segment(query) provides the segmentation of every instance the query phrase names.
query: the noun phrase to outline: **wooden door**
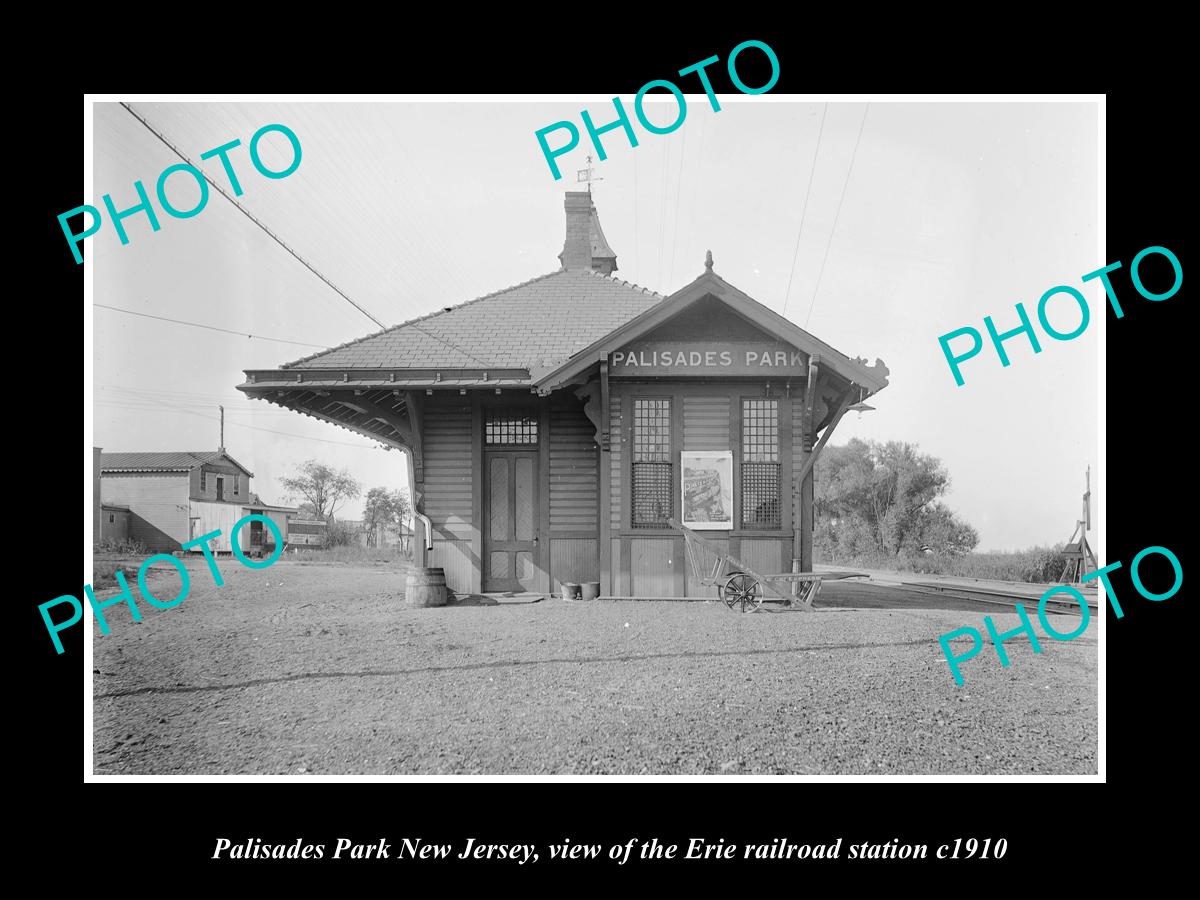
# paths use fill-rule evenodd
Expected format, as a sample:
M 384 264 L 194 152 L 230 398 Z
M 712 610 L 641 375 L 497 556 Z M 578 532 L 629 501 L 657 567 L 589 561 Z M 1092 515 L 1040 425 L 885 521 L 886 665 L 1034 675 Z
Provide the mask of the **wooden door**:
M 538 455 L 536 446 L 524 449 L 484 450 L 484 494 L 483 499 L 484 551 L 482 581 L 484 591 L 531 591 L 535 589 L 538 554 L 537 491 Z

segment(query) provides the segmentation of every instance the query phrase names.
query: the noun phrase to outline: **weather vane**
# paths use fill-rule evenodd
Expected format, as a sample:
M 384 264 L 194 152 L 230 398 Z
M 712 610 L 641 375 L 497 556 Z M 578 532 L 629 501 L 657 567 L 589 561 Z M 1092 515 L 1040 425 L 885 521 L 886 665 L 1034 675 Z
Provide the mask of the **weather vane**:
M 582 170 L 577 170 L 577 182 L 586 182 L 588 186 L 588 193 L 591 194 L 592 182 L 604 179 L 593 174 L 595 170 L 591 167 L 592 157 L 590 154 L 586 158 L 589 167 Z

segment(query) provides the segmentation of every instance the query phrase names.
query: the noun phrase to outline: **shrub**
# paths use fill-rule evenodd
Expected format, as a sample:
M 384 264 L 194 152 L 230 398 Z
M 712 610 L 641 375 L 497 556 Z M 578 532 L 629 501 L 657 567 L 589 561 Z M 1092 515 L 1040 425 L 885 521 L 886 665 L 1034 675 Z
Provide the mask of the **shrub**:
M 907 571 L 920 574 L 976 578 L 990 580 L 1036 583 L 1053 583 L 1059 580 L 1066 563 L 1062 545 L 1050 547 L 1035 547 L 1024 551 L 957 554 L 908 552 L 892 557 L 877 553 L 840 554 L 823 552 L 824 548 L 818 548 L 817 558 L 821 563 L 858 568 Z
M 329 523 L 326 534 L 326 546 L 331 548 L 336 547 L 348 546 L 355 543 L 355 532 L 349 525 L 341 521 L 334 521 Z
M 103 540 L 96 544 L 95 549 L 100 552 L 134 556 L 142 556 L 149 555 L 149 547 L 137 541 L 127 538 L 119 541 L 109 540 Z

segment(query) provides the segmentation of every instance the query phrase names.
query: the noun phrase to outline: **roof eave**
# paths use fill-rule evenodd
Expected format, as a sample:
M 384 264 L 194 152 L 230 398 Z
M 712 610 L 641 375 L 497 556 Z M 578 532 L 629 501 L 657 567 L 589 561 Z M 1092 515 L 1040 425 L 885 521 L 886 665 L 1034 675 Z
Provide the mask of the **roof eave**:
M 875 394 L 887 386 L 887 369 L 879 359 L 874 367 L 865 367 L 826 344 L 709 271 L 704 273 L 663 301 L 596 341 L 536 380 L 534 385 L 540 393 L 548 393 L 563 386 L 596 363 L 606 358 L 609 352 L 664 323 L 704 296 L 711 294 L 728 303 L 755 323 L 769 330 L 774 330 L 801 350 L 816 355 L 835 372 L 853 383 L 868 389 L 868 396 Z
M 101 474 L 144 473 L 177 474 L 186 474 L 190 472 L 192 468 L 174 467 L 101 467 Z
M 395 389 L 461 388 L 532 387 L 530 369 L 502 367 L 489 368 L 475 367 L 469 369 L 448 367 L 438 369 L 426 367 L 408 369 L 401 367 L 362 369 L 339 367 L 326 369 L 299 369 L 243 370 L 247 380 L 236 388 L 248 394 L 271 390 L 349 389 Z

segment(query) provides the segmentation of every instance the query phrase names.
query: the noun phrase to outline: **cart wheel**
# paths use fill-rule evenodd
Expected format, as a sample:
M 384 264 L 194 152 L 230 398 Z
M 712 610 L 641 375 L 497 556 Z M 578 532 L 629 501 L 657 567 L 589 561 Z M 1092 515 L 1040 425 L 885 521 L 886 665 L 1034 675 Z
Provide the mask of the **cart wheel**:
M 716 583 L 715 588 L 718 598 L 732 607 L 732 603 L 726 595 L 726 587 L 731 577 L 742 574 L 740 571 L 733 571 L 719 577 L 724 580 L 721 580 Z
M 730 609 L 740 608 L 741 612 L 752 612 L 759 609 L 763 601 L 758 581 L 754 576 L 743 573 L 734 573 L 725 581 L 722 598 Z

